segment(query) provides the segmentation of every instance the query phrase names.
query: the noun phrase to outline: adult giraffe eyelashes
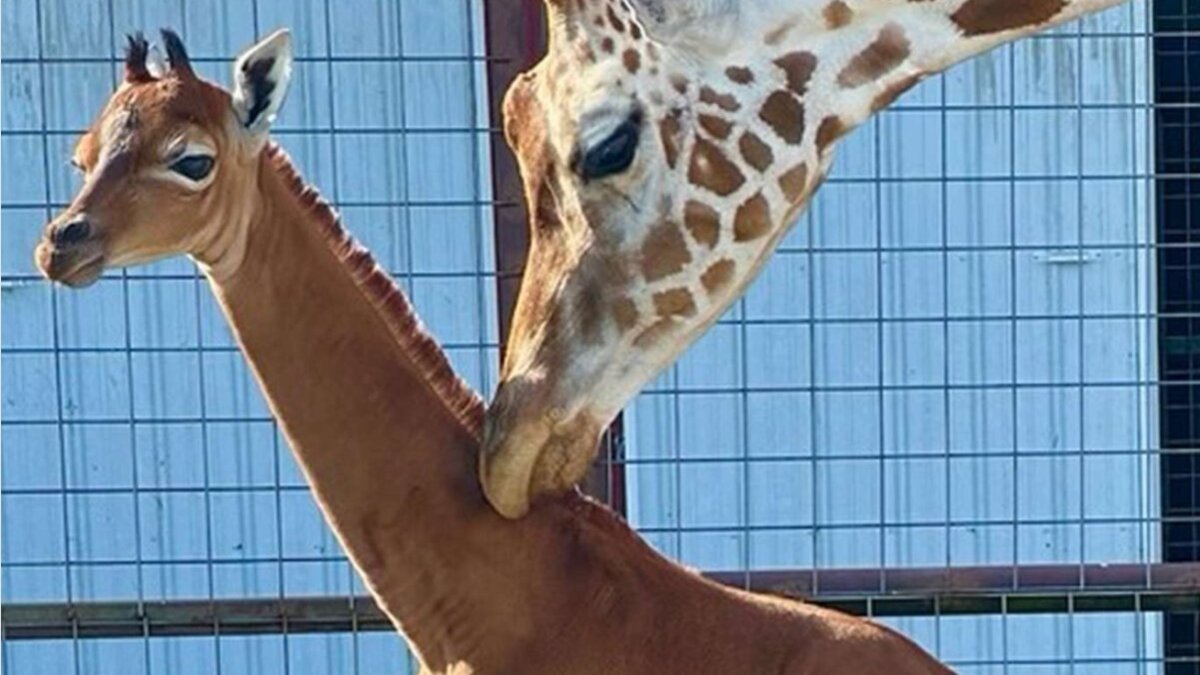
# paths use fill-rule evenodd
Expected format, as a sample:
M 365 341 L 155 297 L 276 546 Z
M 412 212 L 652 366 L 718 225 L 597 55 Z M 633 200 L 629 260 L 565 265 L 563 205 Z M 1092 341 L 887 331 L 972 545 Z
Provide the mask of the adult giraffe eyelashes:
M 637 153 L 643 121 L 643 114 L 640 108 L 635 108 L 608 136 L 592 147 L 577 153 L 571 162 L 572 170 L 585 181 L 598 179 L 624 172 L 630 167 Z

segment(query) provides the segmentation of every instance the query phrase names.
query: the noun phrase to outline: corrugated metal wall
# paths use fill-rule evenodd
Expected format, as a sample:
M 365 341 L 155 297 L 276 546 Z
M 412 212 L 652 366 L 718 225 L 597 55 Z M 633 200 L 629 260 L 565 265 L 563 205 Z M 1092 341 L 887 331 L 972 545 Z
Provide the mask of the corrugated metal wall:
M 705 570 L 1155 561 L 1158 553 L 1152 242 L 1147 4 L 1136 3 L 1048 36 L 998 51 L 925 84 L 845 142 L 834 176 L 745 300 L 631 407 L 626 420 L 630 519 L 663 551 Z M 315 185 L 340 205 L 348 225 L 404 282 L 420 311 L 473 385 L 490 392 L 498 365 L 480 4 L 471 0 L 186 2 L 20 0 L 3 4 L 3 549 L 5 601 L 360 594 L 361 589 L 321 520 L 202 282 L 183 259 L 111 275 L 83 293 L 54 290 L 35 278 L 29 254 L 45 216 L 74 192 L 68 148 L 114 85 L 122 31 L 168 25 L 180 29 L 203 73 L 225 82 L 230 58 L 257 35 L 283 24 L 293 28 L 301 61 L 276 134 Z M 401 661 L 400 642 L 385 634 L 4 643 L 4 664 L 11 673 L 72 672 L 376 672 Z M 1152 614 L 908 618 L 897 624 L 965 672 L 1153 672 L 1162 639 Z

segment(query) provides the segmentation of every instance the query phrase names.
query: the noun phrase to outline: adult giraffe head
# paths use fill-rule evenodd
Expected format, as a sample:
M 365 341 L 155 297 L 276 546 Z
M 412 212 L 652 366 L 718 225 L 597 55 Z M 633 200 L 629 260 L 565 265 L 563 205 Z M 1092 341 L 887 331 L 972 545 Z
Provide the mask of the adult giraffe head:
M 286 93 L 292 62 L 290 34 L 282 29 L 247 50 L 235 61 L 233 93 L 196 76 L 183 44 L 176 34 L 165 29 L 161 34 L 169 63 L 157 66 L 150 57 L 149 43 L 139 35 L 129 37 L 123 80 L 98 117 L 76 143 L 73 163 L 83 175 L 83 185 L 68 207 L 46 225 L 34 261 L 47 278 L 72 286 L 85 286 L 96 280 L 106 268 L 147 262 L 172 254 L 189 253 L 200 263 L 219 259 L 222 264 L 236 269 L 247 228 L 237 226 L 248 217 L 258 158 L 267 140 L 269 126 Z
M 514 82 L 504 104 L 506 135 L 519 160 L 530 214 L 530 253 L 512 324 L 499 387 L 488 413 L 480 475 L 489 499 L 505 516 L 520 516 L 537 493 L 564 489 L 579 480 L 594 455 L 598 436 L 623 405 L 713 323 L 753 279 L 827 173 L 837 140 L 926 76 L 1007 41 L 1116 4 L 1122 0 L 547 0 L 549 41 L 545 59 Z

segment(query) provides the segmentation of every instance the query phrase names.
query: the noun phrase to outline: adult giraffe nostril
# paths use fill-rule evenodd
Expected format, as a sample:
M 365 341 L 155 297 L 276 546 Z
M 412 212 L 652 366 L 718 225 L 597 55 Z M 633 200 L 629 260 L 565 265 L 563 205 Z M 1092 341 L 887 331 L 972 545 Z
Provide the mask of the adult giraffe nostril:
M 52 239 L 54 244 L 61 247 L 74 245 L 88 238 L 91 233 L 91 226 L 87 220 L 80 218 L 68 222 L 56 227 L 52 235 Z

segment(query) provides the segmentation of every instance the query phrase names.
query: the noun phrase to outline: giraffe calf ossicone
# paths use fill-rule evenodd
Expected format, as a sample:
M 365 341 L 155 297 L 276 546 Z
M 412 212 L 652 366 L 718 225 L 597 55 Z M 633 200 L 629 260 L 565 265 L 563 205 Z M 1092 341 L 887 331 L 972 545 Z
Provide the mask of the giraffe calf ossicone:
M 530 214 L 531 245 L 497 391 L 488 411 L 480 470 L 485 492 L 496 509 L 508 517 L 520 517 L 536 495 L 567 489 L 581 478 L 595 454 L 598 436 L 625 403 L 711 325 L 755 277 L 828 172 L 837 140 L 925 77 L 999 45 L 1122 2 L 1108 0 L 547 0 L 549 40 L 546 58 L 512 85 L 504 105 L 506 136 L 518 155 Z

